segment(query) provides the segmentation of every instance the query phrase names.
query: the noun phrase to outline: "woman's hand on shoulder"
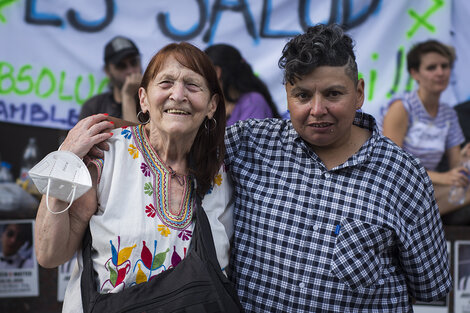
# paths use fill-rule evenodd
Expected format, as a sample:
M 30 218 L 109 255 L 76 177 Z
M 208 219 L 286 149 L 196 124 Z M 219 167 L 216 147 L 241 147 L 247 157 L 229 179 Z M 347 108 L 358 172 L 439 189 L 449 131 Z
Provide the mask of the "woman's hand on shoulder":
M 95 156 L 102 157 L 104 153 L 99 149 L 95 147 L 99 144 L 101 149 L 106 149 L 107 146 L 101 144 L 113 135 L 109 132 L 114 128 L 114 123 L 108 120 L 108 114 L 97 114 L 85 118 L 79 121 L 69 132 L 60 149 L 66 151 L 70 151 L 76 154 L 78 157 L 83 158 L 90 153 Z

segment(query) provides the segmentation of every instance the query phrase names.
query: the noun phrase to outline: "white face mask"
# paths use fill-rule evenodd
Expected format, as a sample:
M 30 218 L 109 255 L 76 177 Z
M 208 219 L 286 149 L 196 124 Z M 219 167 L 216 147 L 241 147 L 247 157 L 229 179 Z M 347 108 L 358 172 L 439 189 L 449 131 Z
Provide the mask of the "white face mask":
M 36 186 L 39 192 L 46 195 L 46 204 L 49 211 L 54 214 L 58 214 L 66 211 L 72 204 L 74 200 L 80 197 L 92 187 L 91 177 L 86 166 L 78 156 L 69 151 L 55 151 L 50 153 L 29 171 L 29 175 Z M 54 212 L 50 210 L 48 202 L 49 196 L 71 203 L 62 211 L 58 212 Z

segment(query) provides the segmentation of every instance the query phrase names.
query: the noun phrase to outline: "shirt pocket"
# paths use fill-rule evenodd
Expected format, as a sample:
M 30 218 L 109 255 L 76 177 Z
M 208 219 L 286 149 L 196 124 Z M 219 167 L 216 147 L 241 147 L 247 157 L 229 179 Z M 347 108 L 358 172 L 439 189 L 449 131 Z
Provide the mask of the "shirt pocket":
M 331 271 L 340 281 L 354 291 L 359 291 L 365 288 L 370 287 L 380 278 L 383 271 L 383 267 L 380 256 L 381 252 L 388 247 L 392 239 L 392 231 L 357 220 L 345 219 L 341 225 L 340 231 L 336 239 L 333 255 Z

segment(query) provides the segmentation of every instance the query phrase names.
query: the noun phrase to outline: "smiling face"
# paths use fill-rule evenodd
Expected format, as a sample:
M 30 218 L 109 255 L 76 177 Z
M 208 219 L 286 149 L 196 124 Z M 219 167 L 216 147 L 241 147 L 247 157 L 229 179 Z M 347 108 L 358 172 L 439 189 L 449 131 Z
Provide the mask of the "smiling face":
M 205 118 L 212 118 L 218 103 L 217 95 L 211 96 L 206 81 L 204 77 L 184 66 L 175 59 L 175 57 L 170 55 L 166 60 L 153 80 L 151 80 L 146 89 L 141 87 L 139 91 L 141 107 L 144 113 L 149 112 L 150 116 L 150 128 L 169 136 L 181 136 L 185 139 L 194 138 Z
M 418 72 L 412 68 L 410 72 L 412 76 L 419 84 L 419 88 L 425 90 L 430 93 L 441 93 L 446 89 L 448 85 L 451 72 L 451 67 L 450 62 L 448 58 L 438 53 L 434 52 L 429 52 L 421 56 L 421 60 Z
M 361 109 L 364 98 L 364 83 L 361 79 L 356 86 L 353 81 L 345 72 L 345 67 L 319 66 L 310 73 L 295 81 L 293 85 L 286 83 L 287 101 L 292 123 L 295 129 L 304 140 L 310 144 L 313 149 L 333 150 L 345 144 L 350 138 L 352 126 L 356 110 Z

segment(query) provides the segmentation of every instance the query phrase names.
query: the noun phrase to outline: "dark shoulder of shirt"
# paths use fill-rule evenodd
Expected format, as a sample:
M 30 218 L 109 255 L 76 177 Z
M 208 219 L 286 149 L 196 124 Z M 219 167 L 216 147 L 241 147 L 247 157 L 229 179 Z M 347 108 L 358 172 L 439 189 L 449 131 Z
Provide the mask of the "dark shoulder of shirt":
M 297 136 L 298 136 L 292 125 L 291 121 L 287 120 L 271 118 L 265 119 L 250 119 L 239 121 L 232 125 L 226 128 L 225 143 L 227 149 L 227 153 L 230 154 L 238 150 L 241 145 L 260 145 L 272 143 L 276 143 L 276 146 L 280 144 L 286 144 Z M 274 149 L 276 147 L 270 147 Z
M 111 92 L 109 91 L 94 96 L 86 101 L 83 105 L 79 116 L 79 120 L 92 115 L 97 114 L 103 113 L 107 113 L 111 116 L 117 117 L 118 118 L 122 118 L 122 111 L 121 104 L 117 103 L 114 99 Z
M 470 142 L 470 123 L 467 122 L 470 118 L 470 101 L 467 101 L 454 106 L 454 108 L 457 114 L 459 121 L 459 123 L 461 127 L 465 137 L 466 143 Z
M 308 145 L 301 143 L 302 139 L 294 129 L 290 120 L 280 119 L 250 119 L 243 121 L 239 121 L 226 129 L 225 139 L 226 151 L 225 163 L 229 165 L 234 158 L 239 158 L 256 150 L 261 147 L 265 154 L 273 154 L 282 152 L 288 154 L 300 146 L 304 149 L 308 149 Z M 369 115 L 363 114 L 366 116 L 364 125 L 355 125 L 371 130 L 372 136 L 356 154 L 361 163 L 365 162 L 375 170 L 389 174 L 396 175 L 395 178 L 402 179 L 404 175 L 411 175 L 418 176 L 427 181 L 428 179 L 425 169 L 417 158 L 406 152 L 380 133 L 376 125 L 375 119 Z

